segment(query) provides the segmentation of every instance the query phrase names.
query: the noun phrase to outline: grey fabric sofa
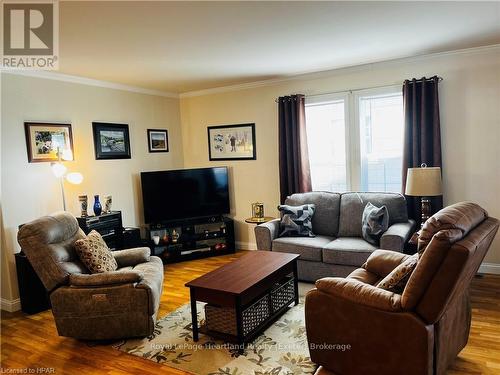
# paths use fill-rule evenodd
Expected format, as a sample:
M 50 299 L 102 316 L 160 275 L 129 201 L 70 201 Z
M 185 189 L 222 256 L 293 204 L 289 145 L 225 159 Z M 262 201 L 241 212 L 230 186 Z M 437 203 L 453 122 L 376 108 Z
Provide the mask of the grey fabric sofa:
M 312 220 L 313 231 L 316 237 L 279 237 L 280 229 L 280 220 L 278 219 L 256 226 L 255 231 L 258 250 L 265 250 L 301 254 L 298 263 L 298 271 L 299 279 L 306 281 L 314 281 L 323 277 L 345 277 L 364 263 L 372 252 L 378 248 L 402 252 L 405 244 L 415 230 L 415 222 L 408 219 L 406 203 L 404 196 L 396 193 L 352 193 L 311 192 L 300 194 L 294 194 L 286 199 L 285 205 L 300 205 L 308 203 L 316 204 L 316 210 Z M 382 235 L 379 246 L 375 246 L 365 241 L 362 237 L 362 215 L 365 205 L 369 202 L 377 206 L 385 205 L 389 212 L 389 229 Z
M 147 336 L 153 333 L 163 285 L 163 265 L 161 259 L 150 255 L 150 248 L 139 248 L 115 251 L 113 255 L 119 267 L 117 271 L 95 274 L 91 274 L 80 261 L 74 248 L 74 243 L 85 236 L 74 217 L 70 213 L 61 212 L 35 220 L 22 226 L 18 233 L 18 242 L 49 293 L 54 318 L 59 335 L 83 339 L 95 340 Z

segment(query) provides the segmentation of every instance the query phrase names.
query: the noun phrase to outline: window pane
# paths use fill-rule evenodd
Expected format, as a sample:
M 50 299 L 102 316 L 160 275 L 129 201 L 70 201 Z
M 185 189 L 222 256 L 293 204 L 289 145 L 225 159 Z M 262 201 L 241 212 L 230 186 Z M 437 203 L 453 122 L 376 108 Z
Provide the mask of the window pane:
M 401 192 L 402 178 L 403 128 L 404 130 L 402 94 L 398 93 L 389 95 L 361 97 L 359 102 L 361 165 L 361 191 Z
M 309 153 L 311 171 L 312 187 L 314 191 L 325 191 L 342 192 L 347 190 L 346 166 L 345 129 L 344 100 L 333 102 L 307 105 L 305 110 Z

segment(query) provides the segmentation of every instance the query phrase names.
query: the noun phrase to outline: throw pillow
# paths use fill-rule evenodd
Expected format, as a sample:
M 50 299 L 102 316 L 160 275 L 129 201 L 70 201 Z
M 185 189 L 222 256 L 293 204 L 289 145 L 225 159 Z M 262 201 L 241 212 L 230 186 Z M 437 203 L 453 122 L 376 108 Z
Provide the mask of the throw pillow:
M 365 207 L 362 216 L 362 235 L 365 240 L 370 243 L 377 246 L 379 245 L 380 238 L 384 232 L 388 229 L 389 218 L 389 214 L 388 210 L 386 206 L 378 207 L 369 202 Z
M 390 273 L 377 284 L 377 287 L 390 291 L 397 293 L 402 294 L 403 291 L 411 275 L 417 264 L 419 257 L 418 259 L 418 253 L 409 257 L 401 263 Z
M 80 259 L 89 270 L 92 273 L 100 273 L 114 271 L 118 268 L 117 263 L 114 257 L 100 234 L 97 231 L 93 230 L 84 239 L 80 239 L 75 242 L 75 249 Z
M 281 231 L 280 236 L 298 236 L 313 237 L 315 236 L 312 230 L 312 223 L 311 221 L 315 211 L 315 204 L 306 204 L 300 206 L 280 205 L 278 208 L 282 215 L 280 226 Z

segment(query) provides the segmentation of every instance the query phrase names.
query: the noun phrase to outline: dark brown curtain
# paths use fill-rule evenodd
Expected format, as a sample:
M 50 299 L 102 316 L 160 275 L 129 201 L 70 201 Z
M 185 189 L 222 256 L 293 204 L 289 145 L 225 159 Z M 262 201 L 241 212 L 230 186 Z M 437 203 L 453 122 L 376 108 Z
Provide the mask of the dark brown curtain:
M 305 121 L 305 100 L 304 95 L 296 95 L 286 96 L 278 98 L 279 148 L 280 195 L 281 204 L 285 202 L 286 197 L 294 193 L 307 192 L 312 190 L 310 172 Z
M 406 185 L 407 169 L 413 167 L 420 167 L 423 162 L 430 167 L 442 167 L 441 150 L 440 120 L 439 111 L 438 88 L 439 79 L 437 76 L 429 78 L 406 80 L 403 85 L 404 116 L 405 122 L 404 141 L 403 164 L 403 193 L 404 195 Z M 409 217 L 415 220 L 420 226 L 421 218 L 421 204 L 420 197 L 414 197 L 406 196 L 408 207 L 408 211 Z M 438 197 L 431 197 L 432 213 L 435 213 L 443 207 L 443 202 L 442 195 Z

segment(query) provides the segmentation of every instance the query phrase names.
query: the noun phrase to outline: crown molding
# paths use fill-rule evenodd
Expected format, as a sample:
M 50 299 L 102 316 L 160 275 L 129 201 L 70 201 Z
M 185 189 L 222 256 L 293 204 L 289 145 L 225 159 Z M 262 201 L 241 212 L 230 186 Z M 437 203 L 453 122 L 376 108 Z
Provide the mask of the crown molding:
M 376 60 L 356 65 L 348 65 L 329 70 L 303 72 L 284 76 L 284 77 L 251 82 L 240 84 L 230 85 L 186 92 L 179 94 L 180 98 L 194 97 L 255 88 L 275 85 L 280 83 L 292 81 L 312 79 L 317 79 L 364 70 L 382 65 L 393 64 L 398 64 L 406 62 L 413 62 L 441 57 L 447 56 L 460 55 L 475 54 L 500 50 L 500 44 L 489 45 L 449 51 L 411 56 L 404 56 L 387 60 Z
M 71 75 L 50 71 L 21 70 L 5 69 L 1 69 L 1 74 L 9 74 L 25 76 L 59 81 L 92 86 L 120 90 L 142 94 L 179 99 L 179 94 L 175 93 L 158 90 L 148 89 L 140 87 L 128 85 L 107 81 Z

